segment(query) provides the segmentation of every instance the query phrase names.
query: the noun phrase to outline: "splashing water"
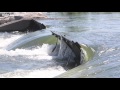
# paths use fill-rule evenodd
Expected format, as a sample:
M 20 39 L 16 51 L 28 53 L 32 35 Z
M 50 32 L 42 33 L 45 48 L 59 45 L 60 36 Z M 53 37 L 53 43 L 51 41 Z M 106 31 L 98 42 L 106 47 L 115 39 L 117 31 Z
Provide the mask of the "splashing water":
M 12 42 L 23 36 L 24 35 L 17 35 L 6 33 L 1 33 L 0 40 L 2 43 L 0 45 L 0 77 L 3 78 L 14 78 L 18 77 L 22 78 L 23 77 L 27 78 L 32 77 L 37 78 L 35 77 L 43 78 L 47 77 L 50 78 L 55 76 L 66 71 L 64 68 L 55 61 L 56 57 L 58 59 L 60 58 L 56 56 L 53 56 L 49 55 L 51 50 L 53 49 L 54 45 L 43 44 L 42 46 L 38 46 L 31 49 L 27 48 L 28 49 L 17 49 L 8 51 L 4 49 L 4 48 Z

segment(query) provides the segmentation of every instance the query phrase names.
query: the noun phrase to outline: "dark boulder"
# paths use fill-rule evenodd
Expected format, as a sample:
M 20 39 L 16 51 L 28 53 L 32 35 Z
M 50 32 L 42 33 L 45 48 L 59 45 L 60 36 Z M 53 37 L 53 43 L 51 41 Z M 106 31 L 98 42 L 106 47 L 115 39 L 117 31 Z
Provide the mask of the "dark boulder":
M 72 41 L 68 39 L 63 36 L 57 34 L 53 32 L 52 31 L 52 35 L 53 35 L 60 40 L 62 38 L 63 41 L 65 42 L 75 55 L 74 62 L 75 60 L 75 65 L 77 66 L 81 64 L 82 61 L 81 56 L 81 45 L 77 42 Z
M 15 14 L 14 12 L 12 16 L 10 12 L 10 14 L 4 13 L 0 13 L 0 32 L 6 32 L 19 31 L 19 32 L 34 31 L 44 29 L 46 28 L 45 25 L 42 24 L 36 21 L 35 19 L 45 18 L 43 14 L 42 16 L 42 14 L 38 12 L 39 13 L 33 12 L 24 13 L 26 12 L 23 13 L 17 12 Z
M 4 24 L 0 25 L 0 32 L 7 32 L 18 31 L 22 32 L 29 31 L 34 31 L 44 29 L 46 28 L 45 25 L 42 24 L 32 19 L 21 19 L 19 20 L 15 20 Z M 16 18 L 21 18 L 19 17 L 18 17 Z

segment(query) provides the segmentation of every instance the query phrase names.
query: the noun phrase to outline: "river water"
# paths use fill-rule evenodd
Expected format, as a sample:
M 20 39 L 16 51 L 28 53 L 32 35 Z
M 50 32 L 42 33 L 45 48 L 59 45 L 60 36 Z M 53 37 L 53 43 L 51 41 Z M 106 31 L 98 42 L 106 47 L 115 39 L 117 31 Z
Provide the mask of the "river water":
M 33 32 L 23 33 L 16 32 L 14 33 L 10 33 L 4 32 L 0 33 L 0 77 L 3 78 L 15 78 L 13 77 L 24 78 L 52 78 L 56 76 L 60 75 L 60 77 L 78 77 L 83 78 L 81 77 L 88 78 L 86 77 L 97 78 L 115 78 L 113 77 L 118 78 L 120 77 L 120 41 L 120 13 L 118 12 L 72 12 L 74 13 L 66 12 L 49 12 L 47 13 L 43 13 L 46 14 L 49 18 L 50 19 L 37 20 L 40 22 L 46 25 L 48 27 L 47 28 L 41 31 L 36 31 L 34 35 L 39 36 L 43 34 L 41 33 L 49 33 L 49 31 L 55 31 L 59 33 L 64 33 L 70 39 L 77 41 L 82 44 L 84 44 L 88 46 L 93 48 L 95 50 L 95 54 L 93 58 L 87 62 L 73 69 L 71 74 L 62 74 L 68 72 L 70 72 L 65 70 L 62 66 L 57 63 L 56 62 L 53 57 L 48 54 L 48 48 L 51 47 L 47 44 L 44 44 L 41 46 L 38 45 L 31 48 L 20 48 L 13 50 L 9 51 L 5 49 L 8 45 L 20 38 Z

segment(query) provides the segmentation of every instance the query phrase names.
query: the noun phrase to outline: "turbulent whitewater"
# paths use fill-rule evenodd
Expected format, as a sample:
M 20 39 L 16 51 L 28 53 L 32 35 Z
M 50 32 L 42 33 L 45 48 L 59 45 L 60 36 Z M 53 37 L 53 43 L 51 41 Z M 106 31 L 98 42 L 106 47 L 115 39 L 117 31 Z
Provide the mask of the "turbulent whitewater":
M 9 51 L 2 48 L 6 46 L 9 44 L 13 41 L 23 36 L 24 35 L 17 35 L 11 34 L 11 35 L 8 33 L 1 33 L 0 40 L 0 42 L 2 42 L 0 45 L 0 68 L 1 66 L 0 71 L 0 77 L 10 77 L 8 78 L 14 77 L 12 78 L 17 77 L 22 77 L 20 78 L 25 77 L 53 77 L 60 74 L 61 73 L 65 72 L 64 68 L 58 64 L 57 63 L 54 59 L 57 57 L 53 57 L 49 55 L 48 54 L 48 49 L 53 47 L 47 44 L 43 44 L 42 46 L 38 46 L 34 48 L 30 49 L 21 49 L 11 50 Z
M 53 77 L 60 77 L 79 78 L 77 77 L 84 78 L 90 78 L 88 77 L 97 78 L 119 78 L 120 76 L 120 22 L 120 13 L 118 12 L 67 12 L 58 12 L 60 13 L 54 12 L 49 12 L 45 14 L 49 17 L 49 19 L 41 20 L 37 20 L 41 23 L 45 24 L 47 28 L 46 27 L 46 31 L 40 31 L 34 32 L 33 36 L 31 38 L 27 39 L 28 38 L 24 36 L 29 35 L 31 34 L 29 33 L 21 33 L 17 32 L 9 33 L 3 32 L 5 33 L 0 33 L 0 77 L 4 78 L 9 77 L 21 77 L 19 78 L 26 77 L 48 77 L 52 78 Z M 51 50 L 52 51 L 56 44 L 54 41 L 54 45 L 46 43 L 42 44 L 38 42 L 40 37 L 44 37 L 41 35 L 50 35 L 49 31 L 55 31 L 59 33 L 63 33 L 64 36 L 70 40 L 76 41 L 86 47 L 88 47 L 86 46 L 92 47 L 88 49 L 84 48 L 85 49 L 84 53 L 89 52 L 86 56 L 85 58 L 89 58 L 90 60 L 75 68 L 68 71 L 63 67 L 66 59 L 61 58 L 64 54 L 67 58 L 68 56 L 67 55 L 71 56 L 71 58 L 74 57 L 74 54 L 71 55 L 71 52 L 72 51 L 67 50 L 66 53 L 60 53 L 58 56 L 58 52 L 54 53 L 50 55 Z M 93 53 L 91 53 L 90 49 L 93 48 L 95 52 L 93 58 Z M 32 43 L 32 40 L 35 40 L 36 44 Z M 24 37 L 25 39 L 23 40 L 27 43 L 22 42 Z M 66 47 L 61 50 L 66 50 Z M 17 49 L 16 46 L 20 46 Z M 46 40 L 46 37 L 43 39 Z M 17 43 L 13 43 L 15 42 L 19 42 Z M 31 46 L 33 47 L 28 47 Z

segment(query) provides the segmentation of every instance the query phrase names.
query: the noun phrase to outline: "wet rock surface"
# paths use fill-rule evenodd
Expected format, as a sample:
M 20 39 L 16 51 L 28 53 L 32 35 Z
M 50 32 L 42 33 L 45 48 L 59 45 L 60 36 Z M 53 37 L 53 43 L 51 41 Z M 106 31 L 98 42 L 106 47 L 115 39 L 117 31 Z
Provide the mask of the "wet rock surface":
M 6 32 L 15 31 L 22 31 L 22 32 L 26 30 L 31 31 L 37 30 L 40 29 L 44 29 L 45 27 L 46 26 L 42 24 L 37 22 L 37 21 L 34 20 L 37 19 L 46 18 L 48 17 L 44 15 L 40 12 L 1 12 L 0 15 L 0 32 L 8 31 Z
M 44 13 L 38 12 L 1 12 L 0 15 L 0 25 L 6 23 L 17 20 L 24 19 L 37 19 L 46 18 L 48 17 L 42 14 Z

